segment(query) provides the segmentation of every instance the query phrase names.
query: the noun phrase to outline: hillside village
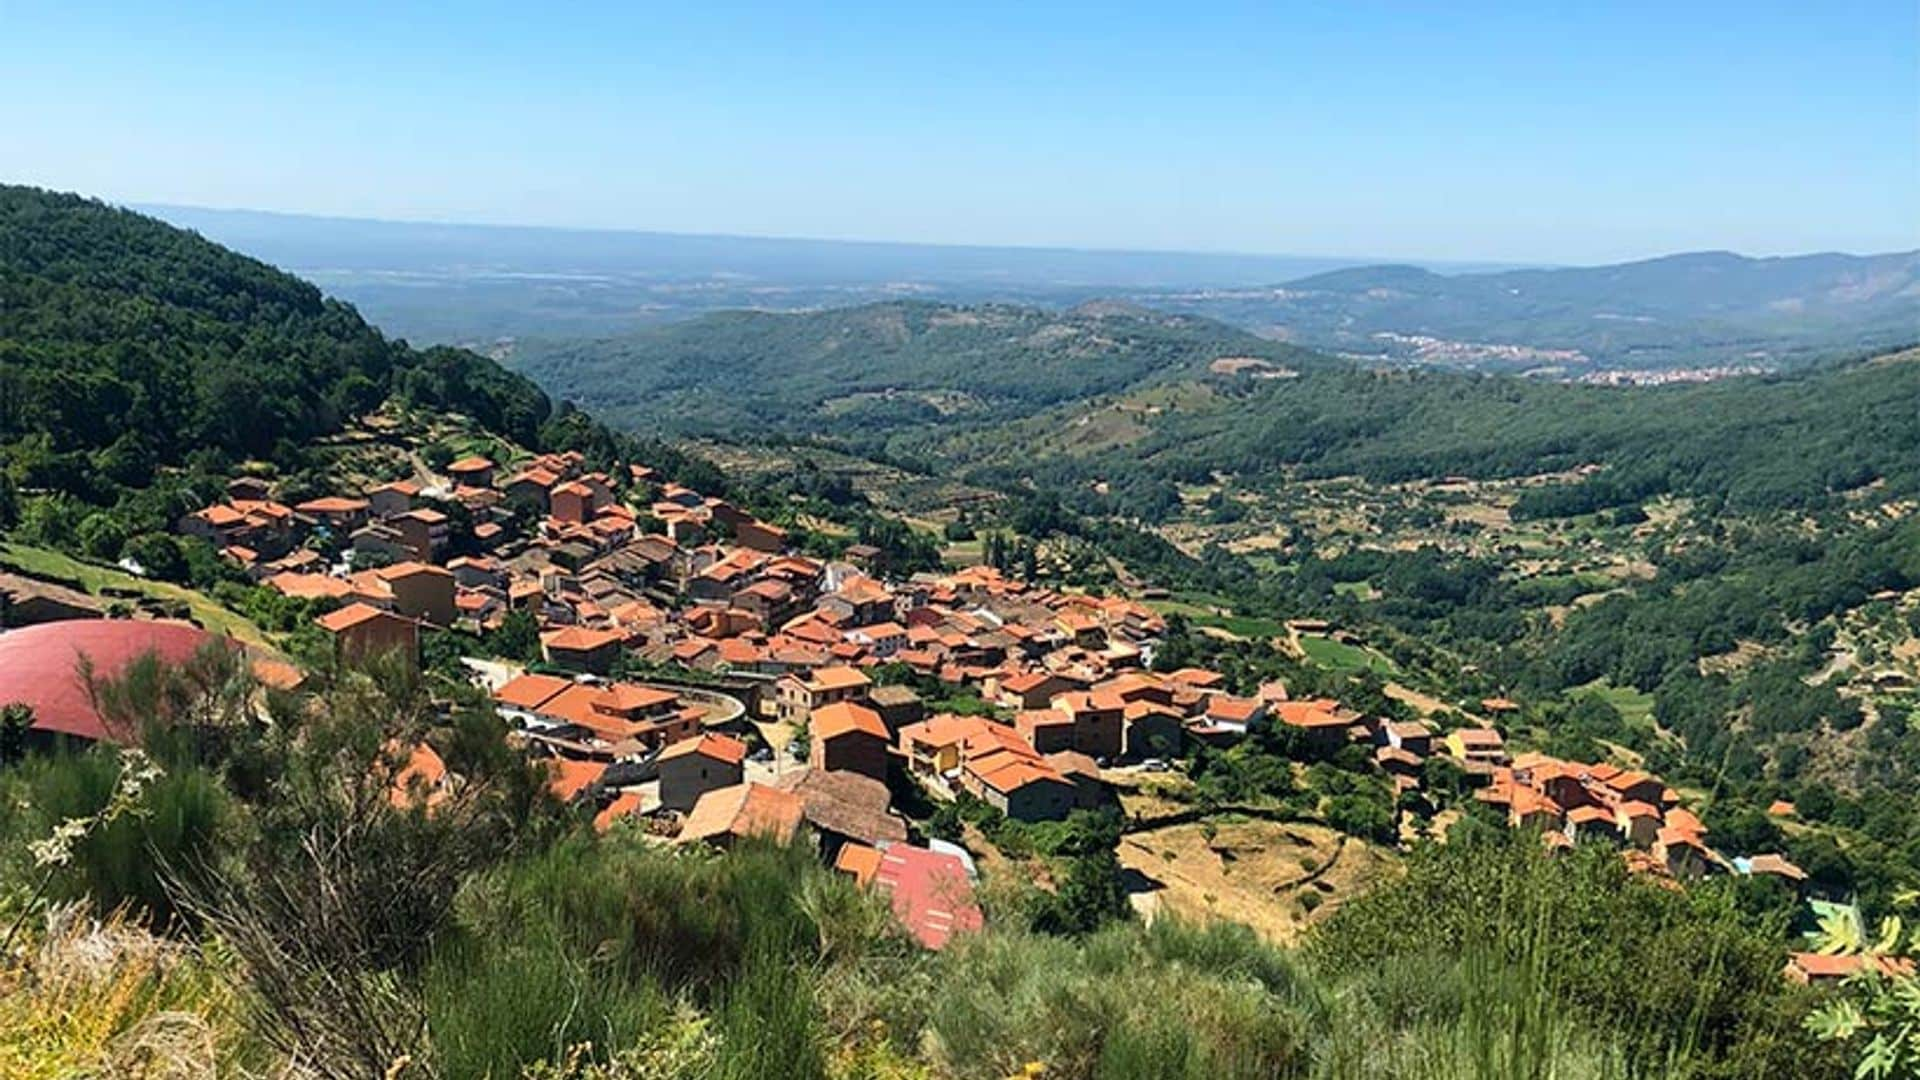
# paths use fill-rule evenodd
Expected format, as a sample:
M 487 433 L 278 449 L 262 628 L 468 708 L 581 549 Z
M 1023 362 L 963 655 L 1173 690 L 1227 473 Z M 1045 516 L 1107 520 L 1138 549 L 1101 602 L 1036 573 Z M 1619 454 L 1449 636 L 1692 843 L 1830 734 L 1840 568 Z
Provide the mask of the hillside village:
M 913 935 L 931 948 L 980 922 L 977 851 L 930 835 L 928 808 L 958 803 L 1027 824 L 1120 806 L 1144 784 L 1179 785 L 1181 759 L 1231 747 L 1264 728 L 1283 733 L 1300 762 L 1344 759 L 1387 781 L 1408 829 L 1447 802 L 1447 793 L 1425 791 L 1432 761 L 1448 762 L 1479 809 L 1560 849 L 1587 842 L 1617 846 L 1632 869 L 1675 885 L 1710 874 L 1769 875 L 1803 892 L 1807 875 L 1776 852 L 1722 854 L 1675 790 L 1647 772 L 1509 751 L 1496 720 L 1516 705 L 1489 698 L 1482 719 L 1448 715 L 1454 726 L 1370 716 L 1329 697 L 1294 698 L 1279 680 L 1237 689 L 1218 670 L 1155 668 L 1168 620 L 1142 602 L 1025 582 L 984 565 L 894 577 L 880 549 L 855 543 L 830 560 L 798 553 L 783 528 L 633 464 L 613 475 L 572 451 L 528 457 L 511 470 L 478 455 L 449 462 L 435 484 L 406 479 L 284 504 L 256 477 L 232 480 L 225 498 L 182 517 L 179 532 L 204 539 L 265 588 L 312 605 L 336 663 L 351 666 L 391 654 L 418 668 L 427 637 L 448 630 L 495 636 L 517 619 L 537 632 L 538 662 L 467 656 L 459 670 L 488 693 L 523 751 L 545 762 L 554 796 L 582 806 L 600 830 L 631 826 L 664 844 L 726 844 L 747 836 L 810 837 L 822 859 L 865 886 L 884 890 Z M 408 750 L 393 798 L 432 805 L 460 782 L 426 744 Z M 1818 960 L 1795 960 L 1796 977 L 1838 978 Z M 301 677 L 279 664 L 278 682 Z

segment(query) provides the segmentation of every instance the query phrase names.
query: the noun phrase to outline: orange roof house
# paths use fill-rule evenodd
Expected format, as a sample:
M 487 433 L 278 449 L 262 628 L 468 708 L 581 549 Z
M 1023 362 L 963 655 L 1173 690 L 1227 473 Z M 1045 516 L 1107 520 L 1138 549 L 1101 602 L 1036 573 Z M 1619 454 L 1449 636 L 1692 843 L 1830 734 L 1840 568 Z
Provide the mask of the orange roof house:
M 389 796 L 393 806 L 404 808 L 418 803 L 428 808 L 436 806 L 450 796 L 449 775 L 443 759 L 425 742 L 415 745 L 409 752 L 406 760 L 392 777 Z M 398 749 L 391 745 L 387 748 L 391 752 Z
M 802 799 L 794 793 L 765 785 L 749 782 L 707 792 L 701 796 L 687 816 L 675 843 L 707 842 L 725 846 L 737 840 L 753 837 L 767 837 L 780 844 L 790 843 L 798 832 L 804 813 Z
M 549 777 L 549 789 L 561 802 L 571 802 L 601 777 L 605 770 L 604 763 L 555 758 L 544 760 Z
M 744 742 L 729 736 L 703 732 L 670 744 L 658 757 L 660 803 L 664 808 L 689 812 L 706 792 L 742 783 L 743 763 L 748 750 Z
M 876 710 L 852 701 L 840 701 L 815 709 L 809 716 L 808 725 L 810 737 L 809 755 L 812 768 L 823 770 L 848 770 L 884 781 L 887 775 L 890 737 L 883 718 Z
M 738 739 L 723 735 L 708 733 L 680 741 L 665 749 L 660 756 L 661 761 L 671 760 L 686 756 L 702 756 L 721 763 L 736 765 L 744 760 L 747 750 L 746 745 Z
M 319 617 L 315 622 L 333 637 L 336 662 L 343 664 L 360 663 L 384 654 L 398 654 L 409 664 L 417 666 L 419 659 L 418 625 L 415 621 L 363 603 L 354 603 Z
M 574 686 L 572 680 L 545 674 L 523 674 L 508 682 L 493 694 L 494 700 L 503 705 L 528 711 L 535 711 L 562 692 Z
M 352 586 L 344 580 L 321 574 L 289 572 L 274 575 L 265 579 L 264 584 L 286 596 L 298 599 L 342 599 L 352 593 Z
M 624 635 L 617 631 L 575 626 L 571 626 L 540 635 L 543 655 L 548 662 L 601 674 L 609 672 L 624 641 Z
M 597 814 L 594 820 L 594 830 L 604 833 L 608 831 L 617 823 L 637 815 L 643 806 L 643 798 L 636 792 L 623 792 Z

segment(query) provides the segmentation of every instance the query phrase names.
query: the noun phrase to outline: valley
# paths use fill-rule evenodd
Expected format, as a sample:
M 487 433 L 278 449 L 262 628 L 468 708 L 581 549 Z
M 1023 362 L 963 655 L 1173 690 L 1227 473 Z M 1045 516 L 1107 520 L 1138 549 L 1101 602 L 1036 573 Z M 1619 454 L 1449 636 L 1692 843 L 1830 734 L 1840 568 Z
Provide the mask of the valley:
M 1610 965 L 1682 958 L 1655 991 L 1719 1019 L 1698 1028 L 1619 994 L 1571 996 L 1564 1060 L 1689 1060 L 1735 1070 L 1819 1058 L 1791 972 L 1824 972 L 1830 924 L 1899 912 L 1918 883 L 1920 736 L 1910 725 L 1920 667 L 1920 352 L 1833 357 L 1791 373 L 1674 387 L 1612 388 L 1382 365 L 1279 343 L 1203 318 L 1103 303 L 1070 310 L 900 302 L 801 314 L 729 311 L 616 339 L 518 342 L 490 357 L 393 341 L 311 285 L 154 221 L 68 195 L 0 188 L 0 568 L 0 703 L 8 720 L 0 785 L 25 812 L 0 831 L 0 909 L 34 958 L 0 971 L 38 1010 L 73 1008 L 27 974 L 79 947 L 52 918 L 55 898 L 121 912 L 113 950 L 177 941 L 199 984 L 258 997 L 266 1011 L 242 1020 L 208 999 L 187 1008 L 222 1034 L 210 1069 L 302 1056 L 378 1061 L 422 1047 L 442 1073 L 483 1074 L 592 1051 L 597 1034 L 686 1040 L 687 1076 L 757 1075 L 769 1039 L 857 1076 L 930 1054 L 929 1075 L 983 1075 L 1082 1053 L 1045 1004 L 1014 1009 L 1004 1048 L 936 1006 L 1003 1011 L 1010 978 L 1099 986 L 1121 954 L 1133 989 L 1097 1005 L 1106 1024 L 1151 1025 L 1148 1002 L 1240 1009 L 1258 1046 L 1183 1025 L 1183 1053 L 1232 1075 L 1356 1075 L 1317 1065 L 1348 1040 L 1415 1057 L 1447 1038 L 1444 1022 L 1372 1018 L 1409 964 L 1471 988 L 1460 1009 L 1487 1009 L 1477 964 L 1560 963 L 1595 953 L 1594 934 L 1550 930 L 1602 912 Z M 1363 1002 L 1294 1044 L 1298 994 Z M 192 947 L 188 917 L 233 941 L 231 959 Z M 376 998 L 419 1018 L 397 1029 L 367 1018 Z M 0 1053 L 30 1028 L 0 1008 Z M 78 846 L 45 862 L 42 832 Z M 150 993 L 189 993 L 140 968 Z M 1395 933 L 1415 909 L 1433 934 Z M 1491 916 L 1482 887 L 1520 906 Z M 1504 959 L 1459 951 L 1486 937 Z

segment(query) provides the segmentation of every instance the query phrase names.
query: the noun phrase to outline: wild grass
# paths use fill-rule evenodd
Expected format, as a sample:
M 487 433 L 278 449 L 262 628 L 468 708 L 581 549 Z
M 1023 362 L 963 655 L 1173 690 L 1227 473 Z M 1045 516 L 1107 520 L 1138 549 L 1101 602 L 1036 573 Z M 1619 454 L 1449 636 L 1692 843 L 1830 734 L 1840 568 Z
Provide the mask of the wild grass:
M 52 900 L 87 901 L 96 912 L 124 911 L 159 928 L 176 918 L 175 906 L 162 881 L 162 865 L 190 866 L 210 856 L 230 811 L 230 800 L 215 779 L 195 769 L 163 774 L 142 792 L 138 812 L 121 815 L 95 828 L 73 845 L 71 860 L 53 870 L 47 894 Z M 51 834 L 61 822 L 96 816 L 112 801 L 123 765 L 112 752 L 96 750 L 77 755 L 34 758 L 0 774 L 0 803 L 8 812 L 0 822 L 0 880 L 26 881 L 42 872 L 31 859 L 29 844 Z
M 527 827 L 514 769 L 468 766 L 471 782 L 433 814 L 393 808 L 378 761 L 393 702 L 377 695 L 362 703 L 367 725 L 308 716 L 298 738 L 259 759 L 275 763 L 273 797 L 229 795 L 210 766 L 184 764 L 139 791 L 140 810 L 76 841 L 56 894 L 124 913 L 96 931 L 60 924 L 23 955 L 0 960 L 0 1076 L 236 1075 L 277 1069 L 317 1077 L 532 1077 L 536 1080 L 732 1080 L 831 1077 L 1094 1080 L 1350 1080 L 1591 1080 L 1845 1075 L 1799 1028 L 1805 1005 L 1782 985 L 1779 936 L 1748 923 L 1732 895 L 1705 885 L 1677 893 L 1627 877 L 1615 853 L 1586 849 L 1548 860 L 1532 838 L 1459 826 L 1447 845 L 1413 853 L 1403 876 L 1347 904 L 1301 948 L 1276 949 L 1238 925 L 1124 921 L 1042 934 L 1020 905 L 991 905 L 991 929 L 929 954 L 900 932 L 887 905 L 825 868 L 811 848 L 744 844 L 727 853 L 659 846 L 638 832 Z M 57 824 L 113 801 L 118 761 L 99 754 L 36 759 L 0 772 L 0 916 L 37 909 L 44 872 L 24 849 Z M 201 856 L 219 867 L 200 880 L 159 872 Z M 154 918 L 179 896 L 194 919 Z
M 234 971 L 183 943 L 162 938 L 122 918 L 93 921 L 82 905 L 56 908 L 49 927 L 13 958 L 0 958 L 0 1075 L 13 1080 L 64 1080 L 75 1077 L 204 1077 L 260 1074 L 269 1060 L 247 1036 Z

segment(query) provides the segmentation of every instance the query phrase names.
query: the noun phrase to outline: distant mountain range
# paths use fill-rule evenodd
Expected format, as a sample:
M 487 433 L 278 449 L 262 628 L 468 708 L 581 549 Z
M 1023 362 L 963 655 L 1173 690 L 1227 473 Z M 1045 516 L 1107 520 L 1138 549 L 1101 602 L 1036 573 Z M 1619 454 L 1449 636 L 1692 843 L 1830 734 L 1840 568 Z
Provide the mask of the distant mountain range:
M 1834 349 L 1876 347 L 1920 340 L 1920 251 L 1870 256 L 1823 254 L 1778 258 L 1749 258 L 1726 252 L 1705 252 L 1592 268 L 1531 269 L 1446 275 L 1410 265 L 1339 269 L 1270 288 L 1134 294 L 1135 300 L 1158 308 L 1193 312 L 1321 348 L 1484 369 L 1523 370 L 1605 367 L 1659 368 L 1696 364 L 1785 367 Z
M 1882 348 L 1920 339 L 1920 253 L 1750 258 L 1723 252 L 1687 254 L 1604 267 L 1519 269 L 1487 265 L 1374 265 L 1338 258 L 1010 248 L 758 238 L 645 232 L 405 223 L 154 205 L 143 210 L 296 272 L 355 305 L 387 332 L 421 342 L 479 345 L 520 338 L 600 338 L 725 310 L 807 311 L 907 298 L 966 304 L 1006 303 L 1067 310 L 1094 300 L 1201 315 L 1303 346 L 1432 366 L 1577 377 L 1606 369 L 1788 368 L 1840 351 Z

